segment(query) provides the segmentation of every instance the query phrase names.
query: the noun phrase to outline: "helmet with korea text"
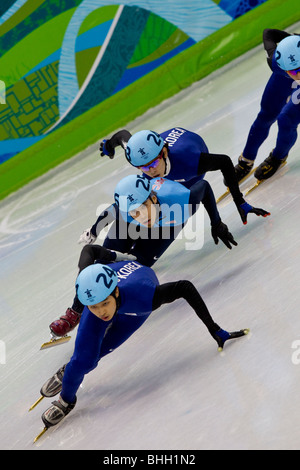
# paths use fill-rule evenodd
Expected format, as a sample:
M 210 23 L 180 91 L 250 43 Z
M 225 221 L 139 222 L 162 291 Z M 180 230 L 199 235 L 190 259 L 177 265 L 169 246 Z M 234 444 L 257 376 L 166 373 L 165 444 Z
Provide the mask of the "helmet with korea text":
M 118 283 L 118 277 L 116 272 L 109 266 L 98 263 L 89 266 L 82 270 L 77 277 L 75 285 L 78 298 L 83 305 L 94 305 L 106 299 L 110 295 L 111 295 Z
M 300 66 L 300 36 L 296 35 L 292 35 L 283 39 L 278 45 L 275 52 L 275 59 L 279 67 L 284 70 L 287 71 L 299 68 Z
M 162 137 L 157 133 L 153 131 L 149 130 L 143 130 L 138 132 L 131 136 L 127 144 L 125 154 L 127 159 L 129 163 L 135 167 L 143 166 L 146 165 L 156 158 L 157 158 L 162 149 L 164 145 L 164 141 Z
M 119 207 L 120 211 L 127 213 L 141 206 L 149 197 L 151 193 L 151 187 L 150 180 L 146 176 L 142 175 L 129 175 L 122 179 L 117 185 L 115 189 L 114 198 L 116 203 Z

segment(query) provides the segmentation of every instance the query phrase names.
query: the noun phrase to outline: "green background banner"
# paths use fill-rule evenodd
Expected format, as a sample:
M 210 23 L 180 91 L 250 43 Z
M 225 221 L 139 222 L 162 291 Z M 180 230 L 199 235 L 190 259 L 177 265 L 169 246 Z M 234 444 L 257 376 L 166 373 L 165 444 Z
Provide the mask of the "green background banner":
M 63 49 L 72 18 L 80 1 L 71 0 L 59 3 L 69 7 L 55 15 L 55 2 L 36 1 L 25 2 L 22 8 L 0 25 L 0 50 L 9 49 L 0 60 L 1 70 L 8 69 L 11 60 L 19 61 L 12 74 L 1 77 L 6 85 L 6 98 L 10 106 L 0 105 L 0 139 L 3 145 L 13 142 L 22 143 L 26 137 L 31 144 L 3 160 L 0 166 L 0 198 L 2 199 L 24 185 L 127 123 L 162 101 L 201 79 L 262 42 L 262 30 L 268 27 L 283 29 L 299 20 L 298 0 L 268 0 L 247 12 L 237 10 L 241 3 L 229 2 L 231 10 L 236 3 L 236 9 L 221 16 L 224 25 L 197 42 L 192 36 L 193 30 L 187 33 L 174 24 L 150 11 L 130 6 L 122 7 L 115 5 L 102 6 L 101 23 L 96 9 L 87 15 L 78 32 L 76 42 L 76 61 L 69 65 L 71 71 L 73 66 L 76 80 L 68 81 L 67 75 L 59 81 L 59 59 L 57 52 L 59 47 Z M 33 3 L 40 6 L 51 20 L 41 25 L 49 36 L 54 27 L 58 34 L 52 40 L 38 46 L 30 64 L 22 62 L 22 49 L 19 44 L 26 42 L 29 49 L 37 38 L 37 24 L 33 22 L 31 35 L 20 26 L 26 15 L 34 15 L 37 10 L 30 12 Z M 94 41 L 102 34 L 104 38 L 110 33 L 110 40 L 104 49 L 105 42 L 98 44 Z M 134 19 L 135 35 L 130 35 L 130 41 L 125 38 Z M 12 100 L 13 95 L 22 97 L 22 108 L 18 99 Z M 59 100 L 58 86 L 66 100 Z M 35 99 L 35 108 L 31 108 L 33 95 Z M 214 4 L 221 6 L 226 0 Z M 12 139 L 12 132 L 16 132 L 15 139 Z M 73 86 L 73 94 L 67 97 Z M 110 58 L 118 56 L 114 62 Z M 97 63 L 97 57 L 102 59 Z

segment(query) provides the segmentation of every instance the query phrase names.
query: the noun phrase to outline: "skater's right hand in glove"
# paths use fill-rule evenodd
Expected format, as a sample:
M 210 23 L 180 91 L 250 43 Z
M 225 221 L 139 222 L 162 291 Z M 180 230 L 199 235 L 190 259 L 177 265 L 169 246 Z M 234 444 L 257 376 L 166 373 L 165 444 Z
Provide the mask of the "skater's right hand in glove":
M 116 251 L 113 252 L 117 255 L 116 256 L 115 261 L 135 261 L 137 259 L 136 256 L 129 254 Z
M 84 243 L 85 245 L 89 244 L 93 244 L 97 238 L 98 237 L 94 236 L 91 232 L 91 229 L 86 229 L 81 235 L 78 241 L 79 244 Z
M 115 154 L 115 152 L 113 148 L 112 148 L 110 144 L 110 140 L 105 140 L 105 139 L 101 142 L 100 143 L 100 149 L 99 147 L 100 152 L 100 156 L 107 156 L 111 159 L 113 159 Z
M 74 403 L 70 404 L 64 401 L 60 395 L 58 399 L 58 400 L 54 401 L 50 407 L 42 414 L 42 420 L 44 424 L 47 428 L 57 425 L 75 406 L 76 402 L 76 398 Z
M 236 241 L 234 239 L 232 235 L 229 231 L 227 225 L 221 221 L 216 225 L 212 226 L 211 230 L 212 236 L 216 245 L 218 244 L 219 240 L 220 239 L 229 249 L 233 249 L 231 245 L 237 246 L 238 245 Z
M 243 223 L 245 226 L 247 223 L 247 216 L 249 213 L 253 213 L 259 216 L 265 217 L 270 216 L 270 212 L 268 212 L 263 209 L 253 207 L 249 204 L 246 202 L 244 202 L 244 203 L 237 207 L 239 213 Z

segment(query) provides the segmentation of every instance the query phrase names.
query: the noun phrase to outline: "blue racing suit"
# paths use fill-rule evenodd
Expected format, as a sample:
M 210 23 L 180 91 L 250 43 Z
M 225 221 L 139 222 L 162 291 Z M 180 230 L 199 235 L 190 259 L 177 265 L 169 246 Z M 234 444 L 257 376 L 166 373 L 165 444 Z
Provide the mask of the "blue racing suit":
M 61 396 L 64 401 L 71 404 L 76 403 L 76 393 L 86 374 L 96 368 L 100 359 L 110 353 L 121 345 L 136 331 L 140 328 L 154 310 L 158 309 L 161 305 L 171 303 L 178 299 L 185 299 L 192 309 L 207 328 L 210 334 L 215 338 L 215 333 L 221 328 L 213 320 L 201 296 L 195 287 L 190 281 L 184 280 L 160 284 L 153 270 L 133 261 L 124 261 L 107 264 L 117 272 L 119 295 L 116 299 L 117 311 L 110 321 L 105 321 L 95 315 L 85 306 L 79 324 L 73 355 L 65 369 L 62 385 Z M 101 262 L 107 258 L 106 249 L 100 246 L 86 246 L 85 266 L 93 262 Z
M 74 403 L 77 390 L 82 382 L 85 375 L 96 367 L 100 359 L 117 348 L 129 338 L 146 320 L 152 312 L 152 306 L 153 298 L 156 287 L 159 283 L 154 271 L 150 268 L 145 267 L 136 262 L 122 262 L 107 264 L 117 272 L 118 276 L 118 285 L 120 296 L 120 305 L 118 311 L 111 320 L 107 322 L 102 320 L 95 315 L 85 306 L 80 321 L 76 338 L 74 352 L 69 362 L 66 367 L 64 375 L 61 395 L 64 401 L 68 403 Z M 137 294 L 137 286 L 139 291 L 142 295 Z
M 278 131 L 276 145 L 272 152 L 274 157 L 280 159 L 287 157 L 290 150 L 297 140 L 297 128 L 300 122 L 300 108 L 298 104 L 300 96 L 297 83 L 283 70 L 277 65 L 275 57 L 276 44 L 289 35 L 289 33 L 274 29 L 266 29 L 263 33 L 263 40 L 265 49 L 267 53 L 267 61 L 272 71 L 271 75 L 264 90 L 261 101 L 261 108 L 257 116 L 250 129 L 245 147 L 242 153 L 245 159 L 255 160 L 259 149 L 268 136 L 271 125 L 277 120 L 278 124 Z
M 120 251 L 124 253 L 130 253 L 136 256 L 138 261 L 146 266 L 152 266 L 159 257 L 163 254 L 178 235 L 187 221 L 196 211 L 200 202 L 202 202 L 210 218 L 211 226 L 217 226 L 221 221 L 213 192 L 208 182 L 204 180 L 200 180 L 193 184 L 189 189 L 177 182 L 169 180 L 165 178 L 154 178 L 151 182 L 152 187 L 157 196 L 160 209 L 154 227 L 150 228 L 140 226 L 139 232 L 134 231 L 134 239 L 130 234 L 130 228 L 131 224 L 138 225 L 129 215 L 120 213 L 118 207 L 111 208 L 115 211 L 118 224 L 113 224 L 104 241 L 103 246 L 114 251 Z M 102 225 L 105 221 L 101 220 Z

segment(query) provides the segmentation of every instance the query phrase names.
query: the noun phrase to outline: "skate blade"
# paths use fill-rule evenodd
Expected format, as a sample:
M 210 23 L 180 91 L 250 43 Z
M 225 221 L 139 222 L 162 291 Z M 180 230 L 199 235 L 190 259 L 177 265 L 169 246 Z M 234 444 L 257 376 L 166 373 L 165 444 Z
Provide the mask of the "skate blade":
M 240 180 L 238 184 L 240 185 L 244 182 L 255 172 L 256 168 L 257 167 L 253 168 L 252 169 L 245 177 Z M 216 201 L 217 204 L 227 197 L 230 193 L 230 191 L 228 187 L 227 189 Z
M 227 197 L 230 193 L 229 189 L 227 189 L 216 201 L 217 204 Z
M 268 177 L 267 179 L 257 180 L 257 182 L 251 187 L 248 190 L 244 195 L 245 197 L 254 190 L 262 183 L 268 181 L 269 179 Z M 281 164 L 276 173 L 276 175 L 281 176 L 277 174 L 279 173 L 278 172 L 283 169 L 287 162 L 286 161 Z M 271 179 L 275 176 L 273 174 L 273 177 L 269 178 Z
M 33 442 L 36 443 L 45 433 L 49 428 L 48 427 L 44 427 L 44 429 L 35 437 Z
M 257 182 L 251 187 L 247 190 L 244 196 L 247 197 L 249 194 L 250 193 L 256 189 L 259 185 L 265 181 L 266 180 L 257 180 Z
M 53 338 L 48 342 L 43 343 L 40 348 L 40 350 L 46 349 L 55 346 L 68 342 L 71 338 L 71 336 L 62 336 L 64 337 L 57 338 Z
M 40 396 L 38 400 L 32 405 L 31 406 L 28 411 L 31 411 L 33 409 L 43 400 L 44 396 L 42 396 L 44 395 Z

